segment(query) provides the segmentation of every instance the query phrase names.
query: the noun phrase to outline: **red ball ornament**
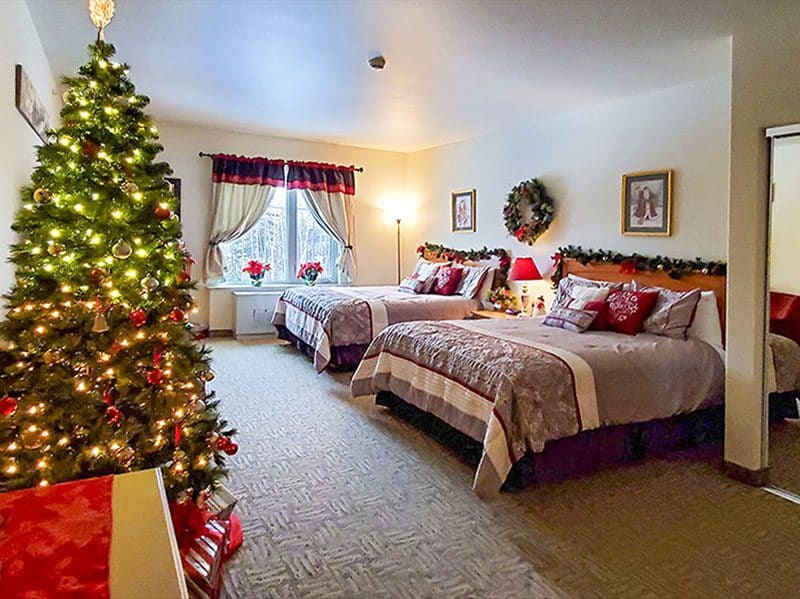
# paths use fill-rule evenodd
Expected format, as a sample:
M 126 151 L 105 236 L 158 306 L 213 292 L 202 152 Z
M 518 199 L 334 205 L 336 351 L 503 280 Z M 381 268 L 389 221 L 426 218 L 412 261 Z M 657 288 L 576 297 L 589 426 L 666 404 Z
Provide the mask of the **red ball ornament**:
M 185 312 L 179 308 L 175 308 L 170 312 L 169 317 L 174 322 L 178 323 L 182 322 L 185 318 Z
M 238 444 L 233 441 L 229 440 L 228 441 L 226 445 L 226 447 L 222 450 L 228 455 L 233 455 L 237 453 L 238 451 Z
M 129 317 L 132 324 L 137 327 L 141 327 L 147 323 L 147 315 L 145 311 L 141 309 L 137 309 L 130 312 Z
M 90 279 L 94 284 L 98 284 L 102 283 L 107 274 L 105 270 L 99 268 L 91 269 L 90 275 Z
M 119 423 L 122 417 L 122 413 L 116 406 L 111 405 L 107 407 L 105 414 L 108 420 L 113 426 Z
M 163 372 L 159 369 L 150 369 L 147 374 L 147 382 L 152 385 L 157 386 L 161 384 L 164 380 L 164 376 Z
M 16 412 L 18 404 L 18 400 L 16 398 L 9 396 L 4 396 L 0 401 L 0 413 L 4 416 L 12 416 Z
M 154 211 L 156 218 L 160 220 L 166 220 L 171 217 L 172 213 L 170 209 L 162 206 L 157 206 Z
M 100 145 L 95 142 L 91 140 L 85 140 L 81 145 L 82 153 L 87 157 L 95 158 L 99 153 L 100 149 Z

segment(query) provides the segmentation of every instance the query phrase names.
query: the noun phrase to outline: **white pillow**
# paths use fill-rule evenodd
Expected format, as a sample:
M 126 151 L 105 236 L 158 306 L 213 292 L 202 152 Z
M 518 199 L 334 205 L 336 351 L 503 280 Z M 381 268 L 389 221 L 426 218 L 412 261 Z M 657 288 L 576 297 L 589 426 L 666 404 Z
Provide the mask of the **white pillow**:
M 435 283 L 435 278 L 438 271 L 442 266 L 448 263 L 436 263 L 420 259 L 416 266 L 411 278 L 425 281 L 424 285 L 419 293 L 425 294 L 430 293 Z
M 724 351 L 722 338 L 722 331 L 720 318 L 715 293 L 712 291 L 702 291 L 700 299 L 696 311 L 694 320 L 687 332 L 687 337 L 698 339 L 707 343 L 721 353 Z
M 568 308 L 575 310 L 583 310 L 586 304 L 593 301 L 605 301 L 610 292 L 610 288 L 606 287 L 586 287 L 575 285 L 570 291 L 570 300 L 568 304 Z
M 489 270 L 489 266 L 463 266 L 463 272 L 461 281 L 457 290 L 456 294 L 472 299 L 477 297 L 483 283 L 487 277 Z
M 489 292 L 493 289 L 494 283 L 498 269 L 496 268 L 490 268 L 487 273 L 479 290 L 477 295 L 475 297 L 479 300 L 483 301 L 487 300 Z

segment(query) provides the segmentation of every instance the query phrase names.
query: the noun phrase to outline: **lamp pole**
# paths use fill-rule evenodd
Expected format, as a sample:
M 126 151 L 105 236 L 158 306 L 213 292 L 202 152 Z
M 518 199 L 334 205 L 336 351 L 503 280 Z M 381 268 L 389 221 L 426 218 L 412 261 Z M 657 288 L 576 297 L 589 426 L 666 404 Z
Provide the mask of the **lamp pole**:
M 401 232 L 400 229 L 401 219 L 396 217 L 397 230 L 396 234 L 397 268 L 397 284 L 399 285 L 401 281 L 401 245 L 400 247 L 401 240 L 400 236 Z

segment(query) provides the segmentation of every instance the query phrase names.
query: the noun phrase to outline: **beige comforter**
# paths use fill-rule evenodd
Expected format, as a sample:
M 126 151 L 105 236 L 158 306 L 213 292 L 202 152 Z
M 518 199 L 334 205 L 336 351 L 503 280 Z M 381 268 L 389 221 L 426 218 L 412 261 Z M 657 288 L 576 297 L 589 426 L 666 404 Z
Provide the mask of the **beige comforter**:
M 489 498 L 498 492 L 513 464 L 528 451 L 541 452 L 546 442 L 598 427 L 664 418 L 721 403 L 724 389 L 724 364 L 719 354 L 710 346 L 698 340 L 679 340 L 645 334 L 632 337 L 608 332 L 590 332 L 579 334 L 542 325 L 540 319 L 509 319 L 453 322 L 425 322 L 398 324 L 385 329 L 371 344 L 352 380 L 352 392 L 356 396 L 388 391 L 445 421 L 483 444 L 483 455 L 472 486 L 480 496 Z

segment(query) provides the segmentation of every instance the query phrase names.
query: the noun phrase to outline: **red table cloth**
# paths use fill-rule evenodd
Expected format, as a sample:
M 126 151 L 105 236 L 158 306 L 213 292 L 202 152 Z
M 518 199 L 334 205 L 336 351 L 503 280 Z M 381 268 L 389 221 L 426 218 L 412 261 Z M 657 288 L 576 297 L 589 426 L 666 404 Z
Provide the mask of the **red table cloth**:
M 54 485 L 0 494 L 0 597 L 46 598 L 109 597 L 109 563 L 112 529 L 112 475 Z

